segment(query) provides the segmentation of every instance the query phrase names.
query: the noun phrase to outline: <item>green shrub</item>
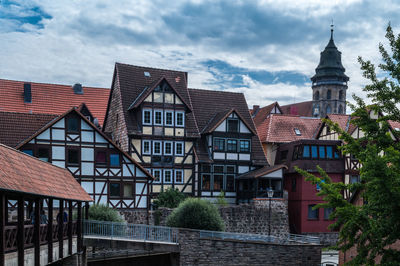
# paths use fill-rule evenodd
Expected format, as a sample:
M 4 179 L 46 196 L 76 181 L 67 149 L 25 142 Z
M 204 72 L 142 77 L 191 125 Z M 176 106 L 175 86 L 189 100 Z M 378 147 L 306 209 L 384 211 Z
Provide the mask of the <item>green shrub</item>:
M 218 195 L 216 203 L 220 206 L 227 206 L 228 204 L 227 200 L 225 199 L 225 195 L 224 191 L 221 191 L 219 197 Z
M 171 188 L 169 188 L 162 192 L 161 192 L 153 202 L 155 209 L 160 208 L 158 207 L 176 208 L 181 202 L 185 200 L 186 196 L 181 192 L 177 189 Z
M 89 220 L 107 221 L 116 222 L 124 222 L 124 221 L 119 214 L 117 210 L 111 208 L 103 204 L 95 204 L 90 206 L 89 211 Z
M 205 230 L 222 231 L 226 228 L 222 219 L 216 206 L 208 201 L 200 199 L 194 198 L 188 198 L 183 202 L 168 216 L 167 221 L 167 226 L 186 228 Z

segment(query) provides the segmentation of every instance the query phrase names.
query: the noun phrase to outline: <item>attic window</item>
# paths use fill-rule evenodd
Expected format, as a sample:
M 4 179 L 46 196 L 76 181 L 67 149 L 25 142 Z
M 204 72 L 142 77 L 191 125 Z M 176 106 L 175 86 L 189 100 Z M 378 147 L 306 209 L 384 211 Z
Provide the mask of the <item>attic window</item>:
M 144 74 L 145 77 L 151 77 L 150 73 L 145 71 Z
M 297 136 L 301 136 L 301 132 L 298 128 L 294 128 L 295 133 Z

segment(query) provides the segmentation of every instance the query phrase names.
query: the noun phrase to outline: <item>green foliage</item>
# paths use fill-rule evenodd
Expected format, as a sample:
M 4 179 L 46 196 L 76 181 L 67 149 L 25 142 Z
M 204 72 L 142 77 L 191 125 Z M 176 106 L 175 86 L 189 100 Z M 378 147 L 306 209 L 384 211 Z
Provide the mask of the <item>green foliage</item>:
M 395 37 L 389 24 L 386 33 L 386 37 L 389 43 L 391 52 L 388 52 L 382 44 L 379 45 L 379 50 L 382 56 L 382 63 L 378 65 L 381 78 L 377 76 L 375 66 L 369 61 L 364 61 L 360 56 L 359 61 L 365 78 L 369 79 L 371 83 L 363 89 L 374 104 L 367 106 L 361 98 L 353 95 L 356 104 L 350 105 L 354 112 L 352 116 L 357 118 L 351 122 L 365 133 L 361 138 L 355 139 L 330 121 L 325 121 L 329 126 L 339 133 L 344 144 L 341 148 L 343 153 L 353 155 L 361 162 L 360 175 L 361 182 L 354 184 L 333 183 L 322 168 L 318 169 L 321 178 L 299 169 L 298 170 L 306 179 L 314 184 L 320 183 L 321 190 L 317 195 L 322 196 L 325 202 L 316 206 L 317 208 L 324 207 L 330 207 L 335 209 L 330 218 L 337 218 L 331 228 L 340 229 L 339 240 L 336 248 L 345 251 L 355 246 L 358 254 L 346 265 L 374 265 L 377 256 L 382 256 L 381 265 L 399 265 L 400 259 L 400 251 L 389 246 L 400 239 L 400 143 L 393 140 L 389 132 L 389 120 L 400 122 L 400 111 L 398 107 L 400 100 L 400 35 Z M 366 203 L 361 206 L 356 206 L 344 198 L 343 191 L 348 191 L 359 194 Z M 400 140 L 400 134 L 395 130 L 390 133 Z M 377 119 L 370 114 L 381 114 Z M 326 181 L 321 183 L 321 179 Z
M 156 209 L 160 207 L 175 208 L 183 201 L 184 201 L 186 196 L 181 192 L 177 189 L 171 188 L 169 188 L 164 191 L 160 193 L 153 203 L 154 203 Z
M 219 197 L 218 195 L 216 203 L 220 206 L 227 206 L 228 204 L 227 200 L 225 199 L 225 195 L 224 191 L 221 191 Z
M 154 223 L 156 226 L 160 225 L 161 219 L 161 215 L 162 215 L 160 211 L 159 210 L 155 210 L 153 216 L 154 214 Z
M 119 214 L 117 210 L 111 208 L 103 204 L 95 204 L 90 206 L 89 211 L 89 220 L 107 221 L 116 222 L 122 222 L 124 221 Z
M 167 218 L 167 226 L 186 228 L 205 230 L 222 231 L 226 228 L 222 219 L 216 206 L 208 201 L 196 198 L 188 198 L 177 207 Z

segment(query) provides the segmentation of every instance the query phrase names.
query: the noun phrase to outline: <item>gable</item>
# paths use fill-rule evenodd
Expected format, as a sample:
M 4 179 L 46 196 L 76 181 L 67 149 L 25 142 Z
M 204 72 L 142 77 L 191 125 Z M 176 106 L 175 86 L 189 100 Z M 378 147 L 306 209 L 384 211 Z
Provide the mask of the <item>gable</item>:
M 219 132 L 228 132 L 228 120 L 237 120 L 238 122 L 238 132 L 243 133 L 251 133 L 251 131 L 250 130 L 242 120 L 236 113 L 237 112 L 233 112 L 217 126 L 214 131 Z

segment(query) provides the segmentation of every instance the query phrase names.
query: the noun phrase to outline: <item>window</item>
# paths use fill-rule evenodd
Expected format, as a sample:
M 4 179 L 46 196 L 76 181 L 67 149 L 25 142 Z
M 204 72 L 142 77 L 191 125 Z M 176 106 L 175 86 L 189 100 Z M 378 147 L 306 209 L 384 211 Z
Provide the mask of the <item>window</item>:
M 341 91 L 343 90 L 339 91 L 339 100 L 343 100 L 343 91 Z
M 284 150 L 286 151 L 281 151 L 280 154 L 280 162 L 283 162 L 287 160 L 288 150 Z
M 183 127 L 185 122 L 184 121 L 184 112 L 176 112 L 176 118 L 175 123 L 176 121 L 175 125 L 179 127 Z
M 319 91 L 315 91 L 317 92 L 314 94 L 314 100 L 319 100 Z
M 294 128 L 294 133 L 295 131 L 296 136 L 301 136 L 301 132 L 298 128 Z
M 163 112 L 161 111 L 156 111 L 158 110 L 154 111 L 154 125 L 162 125 L 163 123 Z
M 357 175 L 351 175 L 350 178 L 350 184 L 358 183 L 359 181 L 359 176 Z
M 49 149 L 43 148 L 39 148 L 38 151 L 38 158 L 43 161 L 48 162 L 49 162 L 50 155 L 49 154 Z
M 220 165 L 214 165 L 213 169 L 214 167 L 214 173 L 224 173 L 224 166 Z
M 293 186 L 291 188 L 292 192 L 296 192 L 296 184 L 297 186 L 296 182 L 296 178 L 293 178 L 292 181 L 291 185 Z
M 240 152 L 250 152 L 250 141 L 248 140 L 240 140 Z
M 120 197 L 120 191 L 121 187 L 120 183 L 110 183 L 110 197 Z
M 67 121 L 67 131 L 70 132 L 78 132 L 79 130 L 78 125 L 79 127 L 78 123 L 78 119 L 76 118 L 68 118 Z
M 321 159 L 325 159 L 325 146 L 319 146 L 319 158 Z
M 238 132 L 239 130 L 239 120 L 235 119 L 228 119 L 227 122 L 227 131 L 230 132 Z
M 326 106 L 326 114 L 331 114 L 332 113 L 330 105 Z
M 325 180 L 320 180 L 320 183 L 317 183 L 316 186 L 316 190 L 319 191 L 321 190 L 321 186 L 320 185 L 321 183 L 325 183 Z
M 229 192 L 234 192 L 235 190 L 235 182 L 234 175 L 226 175 L 226 191 Z
M 165 125 L 169 126 L 173 126 L 173 112 L 171 111 L 165 111 Z
M 107 164 L 106 159 L 106 152 L 104 151 L 97 151 L 95 160 L 96 164 L 102 165 L 106 165 Z
M 153 141 L 153 154 L 157 155 L 161 155 L 161 141 Z
M 113 167 L 120 166 L 120 158 L 119 154 L 110 154 L 110 166 Z
M 227 151 L 230 152 L 237 152 L 237 140 L 228 139 L 227 142 Z
M 21 151 L 29 155 L 33 156 L 33 150 L 31 149 L 26 149 Z
M 143 124 L 146 125 L 151 125 L 152 123 L 152 110 L 145 109 L 144 111 L 143 109 Z
M 68 161 L 67 164 L 70 165 L 78 165 L 79 163 L 79 151 L 75 149 L 68 149 L 67 152 L 67 157 Z
M 324 208 L 324 219 L 328 220 L 330 215 L 333 211 L 333 208 Z
M 310 156 L 310 146 L 306 145 L 303 147 L 303 158 L 309 158 Z
M 183 150 L 183 142 L 175 142 L 175 155 L 182 156 L 184 155 Z
M 210 189 L 210 175 L 208 174 L 203 174 L 202 177 L 202 190 L 207 191 L 211 190 Z
M 167 155 L 172 155 L 173 151 L 172 150 L 172 142 L 169 141 L 165 141 L 164 144 L 164 154 Z
M 175 183 L 183 183 L 184 179 L 183 181 L 184 174 L 183 176 L 183 170 L 175 170 Z
M 340 156 L 338 151 L 335 146 L 334 153 L 334 158 L 336 159 L 340 158 Z
M 343 108 L 342 105 L 339 105 L 338 112 L 340 114 L 344 113 L 343 112 Z
M 330 100 L 331 98 L 331 90 L 328 90 L 327 93 L 327 99 Z
M 214 151 L 224 151 L 225 149 L 225 141 L 224 139 L 216 138 L 214 140 Z
M 311 146 L 311 150 L 312 158 L 318 158 L 318 151 L 317 146 Z
M 332 159 L 333 157 L 333 147 L 331 146 L 327 146 L 326 149 L 326 155 L 327 159 Z
M 211 172 L 211 165 L 209 164 L 204 164 L 200 167 L 202 168 L 202 172 L 209 172 L 207 173 Z
M 161 170 L 159 169 L 153 169 L 153 177 L 155 178 L 154 183 L 160 183 L 161 181 Z
M 318 211 L 320 209 L 317 209 L 313 210 L 313 207 L 317 205 L 313 204 L 312 205 L 308 205 L 308 219 L 318 220 L 319 216 Z
M 164 171 L 164 183 L 172 183 L 172 170 L 167 169 L 165 170 Z
M 143 154 L 149 154 L 147 155 L 151 154 L 151 141 L 147 140 L 143 140 Z
M 226 166 L 226 173 L 229 174 L 234 174 L 235 172 L 235 166 Z
M 215 191 L 219 191 L 223 190 L 223 175 L 221 174 L 214 174 L 214 183 L 213 190 Z
M 132 198 L 133 196 L 133 185 L 131 184 L 124 184 L 123 197 L 126 198 Z

